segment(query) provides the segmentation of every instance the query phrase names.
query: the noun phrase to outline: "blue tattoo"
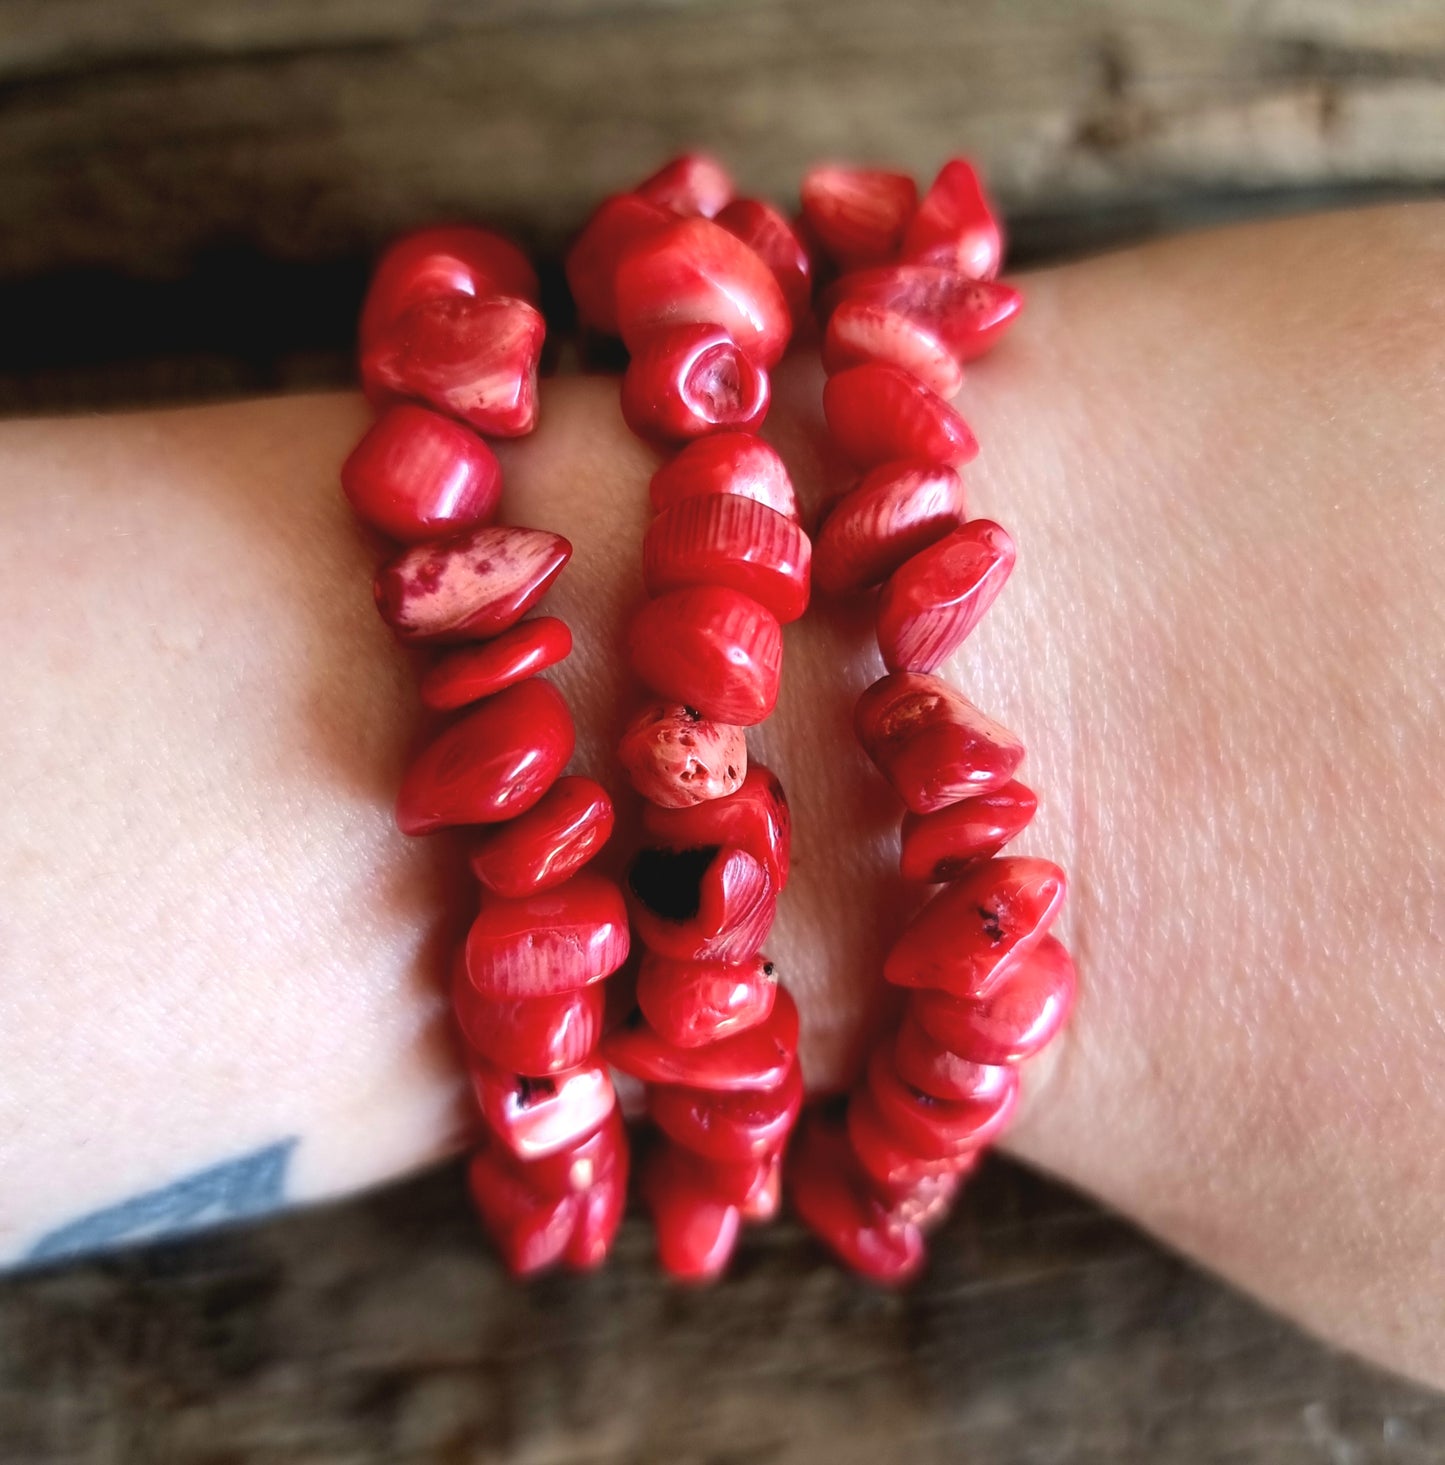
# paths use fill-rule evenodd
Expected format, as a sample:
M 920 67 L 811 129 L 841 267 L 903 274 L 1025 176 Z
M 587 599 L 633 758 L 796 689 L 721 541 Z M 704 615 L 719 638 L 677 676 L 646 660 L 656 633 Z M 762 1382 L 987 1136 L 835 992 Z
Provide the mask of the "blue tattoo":
M 49 1262 L 124 1245 L 172 1237 L 210 1225 L 255 1216 L 278 1208 L 283 1200 L 287 1168 L 297 1140 L 292 1138 L 206 1169 L 163 1186 L 93 1212 L 45 1234 L 22 1259 L 31 1263 Z

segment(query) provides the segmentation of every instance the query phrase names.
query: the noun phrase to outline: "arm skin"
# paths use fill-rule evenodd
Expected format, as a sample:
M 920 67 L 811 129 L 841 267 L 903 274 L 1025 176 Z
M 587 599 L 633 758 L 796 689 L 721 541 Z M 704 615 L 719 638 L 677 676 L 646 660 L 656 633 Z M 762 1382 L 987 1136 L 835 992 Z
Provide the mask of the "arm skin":
M 1053 1068 L 1037 1075 L 1010 1146 L 1326 1336 L 1445 1385 L 1445 1010 L 1441 722 L 1445 704 L 1445 210 L 1424 206 L 1259 226 L 1165 243 L 1038 275 L 1022 327 L 968 378 L 962 403 L 985 448 L 970 478 L 974 511 L 1006 522 L 1022 547 L 1014 582 L 950 671 L 973 699 L 1023 733 L 1045 809 L 1020 848 L 1060 858 L 1075 882 L 1062 933 L 1077 950 L 1085 990 Z M 344 511 L 335 470 L 367 418 L 357 399 L 339 396 L 0 428 L 0 1077 L 0 1258 L 15 1262 L 74 1217 L 293 1137 L 286 1197 L 309 1201 L 387 1179 L 459 1146 L 469 1119 L 438 984 L 443 950 L 459 911 L 455 846 L 396 835 L 388 811 L 416 722 L 412 674 L 368 602 L 373 551 Z M 785 777 L 800 829 L 795 874 L 771 947 L 805 1012 L 804 1063 L 815 1088 L 847 1081 L 878 999 L 877 959 L 912 900 L 891 875 L 895 810 L 849 736 L 851 701 L 877 671 L 863 611 L 831 609 L 790 631 L 785 701 L 754 750 Z M 572 621 L 579 648 L 556 676 L 580 715 L 579 767 L 606 776 L 624 695 L 616 647 L 636 580 L 650 456 L 621 429 L 613 382 L 565 380 L 548 387 L 541 431 L 506 451 L 510 518 L 567 533 L 578 554 L 547 607 Z M 783 371 L 771 430 L 815 503 L 837 471 L 818 458 L 817 364 L 799 359 Z

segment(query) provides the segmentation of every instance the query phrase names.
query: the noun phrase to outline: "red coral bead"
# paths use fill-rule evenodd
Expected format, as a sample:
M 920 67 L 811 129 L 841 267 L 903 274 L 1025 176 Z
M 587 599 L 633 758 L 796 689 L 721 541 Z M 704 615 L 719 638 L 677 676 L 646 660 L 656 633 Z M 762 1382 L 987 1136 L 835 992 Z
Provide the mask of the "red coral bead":
M 532 1159 L 557 1153 L 592 1133 L 607 1117 L 615 1105 L 615 1092 L 604 1064 L 594 1061 L 548 1076 L 517 1075 L 480 1062 L 471 1064 L 470 1072 L 476 1100 L 485 1120 L 506 1147 L 522 1159 Z
M 993 603 L 1013 569 L 1016 553 L 1012 537 L 1000 526 L 986 519 L 975 520 L 909 559 L 893 573 L 880 594 L 876 620 L 879 647 L 889 671 L 932 672 L 961 645 Z
M 737 199 L 717 213 L 716 222 L 734 234 L 757 253 L 771 271 L 786 301 L 795 328 L 807 318 L 811 307 L 812 265 L 807 251 L 797 232 L 783 214 L 767 203 L 756 199 Z
M 643 833 L 655 846 L 674 851 L 695 850 L 710 846 L 742 848 L 767 869 L 771 882 L 779 893 L 787 886 L 791 847 L 791 817 L 783 787 L 774 773 L 754 762 L 736 794 L 689 809 L 665 809 L 649 806 L 642 810 Z
M 724 586 L 695 586 L 667 593 L 649 601 L 634 615 L 629 634 L 629 662 L 638 678 L 659 696 L 696 708 L 708 719 L 744 727 L 764 721 L 776 704 L 781 674 L 782 638 L 778 620 L 766 607 L 739 591 Z
M 763 604 L 783 625 L 800 618 L 808 606 L 812 546 L 796 521 L 750 498 L 728 494 L 688 498 L 659 514 L 648 528 L 643 545 L 643 567 L 645 586 L 651 596 L 693 585 L 721 585 L 738 591 Z
M 747 769 L 747 744 L 742 728 L 706 719 L 696 709 L 675 703 L 658 701 L 646 704 L 628 726 L 619 745 L 619 759 L 637 792 L 649 803 L 668 808 L 683 808 L 730 795 L 740 787 Z
M 625 902 L 616 883 L 585 870 L 555 888 L 517 900 L 485 895 L 466 939 L 466 969 L 469 980 L 483 995 L 498 1000 L 548 996 L 571 991 L 602 980 L 620 967 L 628 955 L 630 937 Z
M 1003 253 L 1002 229 L 974 167 L 964 158 L 947 161 L 923 198 L 905 232 L 901 252 L 905 260 L 944 266 L 973 279 L 992 279 L 999 271 Z
M 802 215 L 829 256 L 844 270 L 889 260 L 896 253 L 917 204 L 917 188 L 912 177 L 880 169 L 828 165 L 812 168 L 805 176 L 801 188 Z
M 501 495 L 501 469 L 491 449 L 471 431 L 449 418 L 414 404 L 399 404 L 388 409 L 367 432 L 341 468 L 341 483 L 349 503 L 361 519 L 392 538 L 409 544 L 449 536 L 491 521 Z
M 537 368 L 546 327 L 542 317 L 532 305 L 517 297 L 456 295 L 415 304 L 371 343 L 361 358 L 361 378 L 369 399 L 380 405 L 397 397 L 420 400 L 490 436 L 513 437 L 531 432 L 537 420 Z
M 953 1157 L 991 1142 L 1007 1124 L 1017 1101 L 1018 1075 L 1016 1068 L 1003 1067 L 992 1071 L 1000 1076 L 979 1098 L 956 1102 L 941 1100 L 905 1082 L 894 1069 L 893 1054 L 886 1045 L 876 1051 L 868 1067 L 867 1086 L 884 1126 L 912 1149 L 929 1158 Z
M 363 351 L 413 306 L 430 300 L 458 295 L 481 297 L 500 295 L 515 296 L 536 305 L 539 293 L 536 273 L 522 250 L 498 234 L 477 227 L 441 227 L 417 231 L 396 241 L 382 254 L 369 284 L 358 333 Z
M 894 1071 L 903 1082 L 933 1098 L 952 1103 L 969 1103 L 993 1106 L 1005 1101 L 1005 1091 L 1015 1086 L 1017 1079 L 1013 1069 L 1004 1066 L 981 1064 L 959 1054 L 939 1042 L 922 1028 L 914 1011 L 910 1010 L 904 1017 L 894 1041 L 890 1057 Z
M 509 1271 L 520 1278 L 537 1274 L 561 1260 L 574 1233 L 579 1212 L 577 1196 L 549 1194 L 535 1190 L 510 1162 L 500 1145 L 490 1144 L 477 1152 L 468 1168 L 468 1185 L 476 1210 Z
M 829 315 L 822 353 L 824 369 L 832 375 L 864 363 L 890 364 L 914 376 L 923 386 L 944 398 L 955 397 L 963 383 L 962 367 L 930 327 L 913 316 L 867 300 L 844 299 Z
M 688 323 L 719 327 L 760 370 L 767 371 L 782 355 L 791 332 L 791 318 L 781 290 L 764 260 L 732 233 L 706 218 L 689 218 L 645 234 L 626 249 L 616 273 L 617 314 L 622 337 L 630 350 L 636 351 L 660 330 Z
M 676 1047 L 639 1019 L 606 1035 L 602 1045 L 602 1053 L 615 1068 L 646 1083 L 681 1086 L 715 1092 L 775 1089 L 786 1081 L 795 1064 L 799 1025 L 796 1005 L 787 990 L 779 986 L 770 1016 L 758 1026 L 705 1046 L 689 1048 Z
M 572 546 L 563 537 L 543 531 L 506 526 L 488 526 L 440 543 L 415 546 L 380 567 L 372 591 L 380 614 L 405 642 L 487 639 L 513 626 L 543 596 L 571 556 Z
M 715 1279 L 724 1270 L 737 1242 L 741 1220 L 740 1208 L 718 1198 L 697 1166 L 680 1159 L 675 1147 L 664 1144 L 651 1154 L 644 1170 L 642 1191 L 654 1219 L 660 1263 L 670 1275 L 680 1280 L 702 1282 Z
M 442 658 L 422 676 L 419 689 L 422 703 L 433 710 L 450 711 L 482 699 L 526 679 L 566 658 L 572 650 L 572 636 L 565 622 L 553 617 L 541 617 L 516 625 L 485 644 L 458 650 Z
M 760 1025 L 770 1016 L 779 986 L 773 962 L 761 955 L 740 963 L 678 961 L 649 951 L 643 958 L 636 987 L 637 1003 L 648 1023 L 666 1043 L 685 1048 L 701 1047 Z
M 773 448 L 754 434 L 745 432 L 719 432 L 695 440 L 663 464 L 651 479 L 650 494 L 653 509 L 659 513 L 693 497 L 718 494 L 737 495 L 752 499 L 794 520 L 799 517 L 794 487 L 781 458 Z
M 396 804 L 396 821 L 403 834 L 422 835 L 447 826 L 497 823 L 525 812 L 541 799 L 573 753 L 576 731 L 564 700 L 551 685 L 535 679 L 509 688 L 450 725 L 418 754 L 404 776 Z
M 610 196 L 597 208 L 569 250 L 565 263 L 566 278 L 580 319 L 594 329 L 614 336 L 618 331 L 615 289 L 616 270 L 625 251 L 637 240 L 673 221 L 672 211 L 631 193 Z
M 901 831 L 900 872 L 906 880 L 924 883 L 939 883 L 955 879 L 971 866 L 998 853 L 1027 826 L 1036 811 L 1037 799 L 1032 790 L 1017 780 L 1011 780 L 992 793 L 964 800 L 928 815 L 904 814 Z
M 627 1132 L 619 1107 L 614 1106 L 602 1124 L 594 1131 L 570 1145 L 545 1156 L 524 1160 L 502 1150 L 505 1159 L 523 1175 L 531 1187 L 546 1194 L 579 1194 L 588 1190 L 604 1177 L 621 1174 L 625 1177 L 628 1155 Z
M 720 1094 L 675 1086 L 656 1086 L 649 1092 L 649 1113 L 656 1125 L 676 1143 L 697 1154 L 725 1163 L 738 1163 L 774 1152 L 784 1143 L 800 1113 L 803 1100 L 803 1083 L 800 1069 L 795 1063 L 786 1080 L 774 1089 L 759 1092 L 747 1091 Z
M 949 404 L 899 367 L 870 363 L 831 375 L 824 388 L 823 403 L 828 428 L 839 448 L 859 467 L 866 468 L 905 458 L 916 458 L 960 467 L 978 455 L 978 443 L 966 422 Z
M 703 154 L 684 154 L 668 162 L 638 185 L 634 191 L 640 197 L 680 215 L 713 218 L 733 198 L 736 189 L 731 177 L 718 160 Z
M 672 853 L 645 849 L 635 859 L 629 874 L 633 921 L 640 940 L 653 950 L 678 960 L 742 962 L 756 955 L 771 928 L 778 894 L 766 867 L 743 849 L 713 847 Z
M 486 1062 L 511 1072 L 539 1077 L 575 1067 L 590 1054 L 600 1038 L 605 1011 L 605 991 L 600 984 L 552 995 L 497 1002 L 485 996 L 473 986 L 461 962 L 452 980 L 453 1009 L 468 1045 Z
M 820 526 L 815 547 L 813 574 L 817 587 L 832 595 L 846 594 L 884 580 L 906 561 L 965 523 L 966 503 L 963 483 L 958 474 L 945 464 L 915 459 L 906 459 L 879 465 L 866 474 L 857 486 L 837 501 Z
M 944 889 L 915 917 L 886 958 L 883 975 L 892 984 L 912 988 L 938 988 L 965 999 L 987 998 L 1040 943 L 1065 900 L 1066 880 L 1062 869 L 1048 861 L 1026 857 L 1001 857 L 984 862 Z
M 911 811 L 925 815 L 967 797 L 986 794 L 1003 786 L 1011 778 L 1024 758 L 1024 748 L 1016 737 L 935 676 L 902 671 L 879 679 L 861 695 L 855 710 L 855 730 L 861 745 Z
M 565 1253 L 565 1262 L 575 1270 L 590 1270 L 600 1265 L 607 1257 L 624 1216 L 627 1197 L 627 1163 L 625 1152 L 621 1164 L 612 1172 L 601 1176 L 577 1198 L 578 1212 L 573 1234 Z
M 914 329 L 932 338 L 960 364 L 978 358 L 993 348 L 1016 319 L 1023 305 L 1020 291 L 997 281 L 972 279 L 952 269 L 922 264 L 898 264 L 860 271 L 843 278 L 834 293 L 835 315 L 846 303 L 853 307 L 872 307 L 908 321 Z
M 981 1065 L 1019 1063 L 1041 1051 L 1063 1026 L 1074 999 L 1077 979 L 1074 964 L 1065 947 L 1055 937 L 1047 936 L 997 984 L 989 998 L 978 1001 L 960 999 L 940 991 L 918 991 L 909 1004 L 919 1026 L 938 1043 Z
M 705 324 L 685 324 L 659 330 L 636 345 L 624 376 L 621 391 L 621 410 L 630 430 L 647 439 L 664 444 L 687 441 L 723 428 L 755 428 L 766 415 L 771 391 L 766 373 L 754 364 L 721 326 Z
M 938 1181 L 974 1165 L 977 1152 L 928 1158 L 909 1148 L 884 1124 L 870 1090 L 865 1086 L 856 1089 L 849 1099 L 846 1120 L 848 1137 L 858 1163 L 883 1199 L 892 1201 L 932 1181 Z
M 525 813 L 487 835 L 471 854 L 471 870 L 481 884 L 498 896 L 514 900 L 556 887 L 577 872 L 604 846 L 614 827 L 614 806 L 604 787 L 588 777 L 572 776 L 559 778 L 537 804 Z

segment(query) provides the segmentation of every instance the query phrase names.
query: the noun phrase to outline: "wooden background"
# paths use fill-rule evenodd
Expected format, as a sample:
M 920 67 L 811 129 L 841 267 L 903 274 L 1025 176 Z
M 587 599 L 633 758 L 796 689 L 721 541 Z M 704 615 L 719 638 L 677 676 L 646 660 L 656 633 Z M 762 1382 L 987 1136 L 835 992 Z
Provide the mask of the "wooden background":
M 984 160 L 1013 216 L 1017 261 L 1045 259 L 1215 219 L 1438 190 L 1445 181 L 1445 7 L 1436 0 L 996 0 L 732 0 L 727 6 L 682 0 L 0 0 L 0 411 L 82 408 L 345 381 L 353 316 L 371 249 L 396 228 L 450 214 L 502 221 L 553 254 L 589 201 L 691 142 L 721 151 L 751 189 L 786 195 L 804 163 L 822 153 L 893 161 L 926 171 L 957 149 Z M 0 1284 L 0 1462 L 504 1461 L 522 1465 L 694 1462 L 721 1465 L 966 1461 L 1270 1465 L 1445 1460 L 1445 1402 L 1315 1345 L 1084 1202 L 995 1160 L 940 1243 L 929 1280 L 903 1297 L 879 1296 L 838 1275 L 791 1225 L 751 1238 L 729 1283 L 705 1295 L 675 1291 L 653 1277 L 644 1227 L 631 1222 L 605 1274 L 515 1290 L 482 1254 L 452 1169 L 350 1205 Z

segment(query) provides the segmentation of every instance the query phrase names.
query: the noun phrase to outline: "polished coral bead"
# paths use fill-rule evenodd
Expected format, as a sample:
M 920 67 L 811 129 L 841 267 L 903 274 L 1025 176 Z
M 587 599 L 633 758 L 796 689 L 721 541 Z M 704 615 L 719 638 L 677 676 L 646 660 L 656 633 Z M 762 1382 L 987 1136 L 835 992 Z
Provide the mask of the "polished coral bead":
M 786 1140 L 801 1111 L 804 1091 L 801 1072 L 796 1063 L 784 1083 L 770 1090 L 718 1093 L 675 1086 L 654 1086 L 649 1093 L 649 1114 L 658 1127 L 678 1144 L 699 1155 L 725 1163 L 739 1163 L 777 1151 Z
M 636 1002 L 650 1025 L 665 1042 L 684 1048 L 700 1047 L 760 1025 L 770 1016 L 779 987 L 774 964 L 762 955 L 740 963 L 678 961 L 649 951 L 644 957 L 637 979 Z
M 665 809 L 649 806 L 642 810 L 643 833 L 652 844 L 662 849 L 676 851 L 728 846 L 743 849 L 767 869 L 772 884 L 779 893 L 787 886 L 791 849 L 791 817 L 784 790 L 777 776 L 761 765 L 753 763 L 736 794 L 689 809 Z
M 629 428 L 642 437 L 665 444 L 687 441 L 720 429 L 755 428 L 765 417 L 771 396 L 767 373 L 753 363 L 720 325 L 684 324 L 660 329 L 636 344 L 622 382 L 621 409 Z
M 968 999 L 987 998 L 1040 943 L 1063 903 L 1067 883 L 1060 867 L 1041 859 L 1014 856 L 987 860 L 941 891 L 913 920 L 885 959 L 884 976 L 890 983 L 911 988 L 937 988 Z
M 876 619 L 878 644 L 889 671 L 932 672 L 961 645 L 995 600 L 1012 571 L 1016 555 L 1014 541 L 1002 527 L 984 518 L 972 521 L 909 559 L 892 574 L 880 594 Z
M 765 607 L 739 591 L 724 586 L 695 586 L 666 593 L 645 603 L 633 617 L 628 644 L 631 667 L 642 682 L 660 696 L 695 708 L 709 719 L 744 727 L 762 722 L 775 707 L 781 675 L 782 637 L 778 619 Z
M 776 909 L 777 891 L 766 867 L 742 848 L 713 847 L 672 852 L 644 849 L 635 860 L 629 874 L 633 921 L 639 937 L 650 949 L 679 960 L 742 962 L 757 954 L 770 929 Z
M 922 264 L 895 264 L 857 272 L 844 278 L 833 293 L 836 313 L 845 302 L 854 307 L 871 306 L 907 321 L 917 330 L 930 336 L 959 363 L 966 363 L 990 351 L 1016 319 L 1022 307 L 1022 295 L 1014 288 L 996 281 L 972 279 L 952 269 Z
M 628 1155 L 627 1133 L 620 1107 L 614 1106 L 600 1126 L 574 1143 L 544 1156 L 523 1160 L 503 1150 L 506 1160 L 522 1174 L 533 1188 L 547 1194 L 578 1194 L 588 1190 L 605 1177 L 621 1175 L 625 1178 Z
M 524 252 L 502 236 L 477 227 L 439 227 L 414 232 L 393 243 L 380 258 L 369 284 L 359 330 L 362 352 L 414 306 L 427 301 L 458 295 L 478 297 L 514 296 L 536 305 L 538 298 L 538 278 Z
M 1013 775 L 1024 757 L 1024 747 L 1012 733 L 990 718 L 936 676 L 896 672 L 877 681 L 862 694 L 855 709 L 855 730 L 861 745 L 912 812 L 927 814 L 970 796 L 984 795 L 1003 786 Z
M 964 383 L 961 365 L 928 324 L 911 315 L 869 300 L 844 297 L 828 317 L 822 354 L 825 370 L 832 374 L 866 363 L 890 364 L 907 373 L 928 389 L 943 398 L 953 398 Z
M 417 755 L 403 778 L 396 805 L 397 826 L 407 835 L 426 834 L 447 826 L 496 823 L 522 814 L 541 799 L 573 753 L 576 732 L 565 702 L 552 686 L 537 679 L 507 689 L 450 725 Z
M 490 436 L 513 437 L 531 432 L 537 419 L 537 368 L 546 328 L 542 316 L 531 304 L 517 297 L 456 295 L 415 304 L 371 343 L 361 359 L 361 378 L 369 399 L 381 405 L 397 397 L 420 400 Z
M 766 371 L 781 357 L 791 331 L 791 318 L 782 291 L 766 263 L 734 234 L 706 218 L 688 218 L 642 235 L 624 253 L 616 273 L 616 304 L 621 334 L 629 349 L 635 351 L 660 330 L 687 323 L 719 327 L 759 369 Z
M 589 1055 L 601 1037 L 606 993 L 600 984 L 558 994 L 496 1002 L 475 989 L 460 962 L 452 980 L 453 1009 L 468 1045 L 488 1063 L 511 1072 L 541 1077 L 577 1066 Z
M 902 256 L 905 260 L 948 267 L 972 279 L 992 279 L 999 271 L 1003 253 L 1002 229 L 973 165 L 959 157 L 946 163 L 921 201 L 903 236 Z
M 719 161 L 704 154 L 685 154 L 671 160 L 636 186 L 635 193 L 642 198 L 680 215 L 713 218 L 731 200 L 735 192 L 733 180 Z
M 502 1143 L 514 1154 L 525 1160 L 553 1154 L 580 1141 L 599 1127 L 615 1106 L 615 1093 L 605 1065 L 594 1060 L 554 1074 L 542 1076 L 519 1075 L 477 1061 L 469 1065 L 473 1088 L 482 1115 Z
M 716 214 L 716 222 L 734 234 L 757 253 L 771 271 L 785 298 L 795 328 L 807 318 L 811 306 L 812 266 L 807 250 L 791 223 L 773 206 L 758 199 L 736 199 Z
M 622 255 L 637 239 L 670 223 L 675 217 L 670 210 L 631 193 L 610 196 L 596 209 L 566 255 L 565 270 L 568 284 L 581 321 L 595 329 L 614 336 L 618 330 L 615 289 L 616 272 Z
M 883 1122 L 872 1094 L 865 1085 L 855 1090 L 849 1098 L 846 1121 L 848 1137 L 858 1164 L 882 1199 L 889 1202 L 922 1186 L 968 1169 L 976 1162 L 977 1150 L 958 1155 L 926 1157 L 909 1148 Z
M 646 704 L 628 725 L 619 744 L 619 759 L 637 792 L 651 804 L 667 808 L 684 808 L 730 795 L 740 787 L 747 769 L 747 749 L 743 728 L 706 719 L 696 709 L 676 703 L 658 701 Z
M 520 623 L 485 644 L 467 647 L 445 655 L 422 675 L 419 689 L 422 703 L 435 711 L 453 710 L 484 698 L 528 678 L 568 657 L 572 649 L 572 636 L 565 622 L 553 617 L 540 617 Z
M 752 499 L 794 520 L 799 517 L 794 487 L 778 452 L 753 433 L 735 431 L 715 433 L 695 440 L 665 462 L 651 479 L 650 494 L 653 510 L 662 512 L 692 497 L 720 494 L 737 495 Z
M 573 1193 L 550 1194 L 533 1188 L 501 1145 L 493 1141 L 477 1152 L 468 1166 L 468 1187 L 480 1217 L 510 1273 L 521 1278 L 535 1274 L 561 1261 L 574 1234 L 579 1213 L 579 1200 Z
M 965 491 L 959 475 L 946 464 L 916 459 L 904 459 L 876 466 L 832 507 L 818 530 L 812 572 L 817 587 L 829 594 L 845 594 L 881 582 L 912 557 L 962 525 L 966 517 Z
M 740 1207 L 721 1199 L 707 1183 L 707 1174 L 669 1144 L 660 1146 L 649 1156 L 643 1172 L 642 1191 L 654 1219 L 660 1263 L 668 1274 L 680 1280 L 702 1282 L 715 1279 L 724 1270 L 736 1245 L 741 1222 Z
M 899 367 L 882 364 L 867 364 L 831 375 L 823 390 L 824 411 L 830 433 L 841 450 L 859 467 L 866 468 L 906 458 L 914 458 L 960 467 L 978 455 L 978 443 L 966 422 L 949 404 Z
M 800 618 L 808 606 L 812 546 L 796 521 L 750 498 L 725 493 L 688 498 L 657 515 L 647 530 L 643 545 L 644 585 L 652 596 L 692 585 L 719 585 L 739 591 L 766 607 L 783 625 Z
M 380 614 L 404 641 L 452 641 L 490 638 L 514 625 L 544 595 L 572 554 L 571 544 L 562 537 L 545 531 L 507 526 L 488 526 L 440 543 L 415 546 L 384 564 L 377 573 L 372 591 Z
M 571 991 L 601 980 L 623 965 L 629 951 L 629 928 L 623 894 L 612 881 L 585 870 L 553 889 L 513 901 L 485 894 L 466 941 L 466 968 L 469 980 L 483 995 L 499 1000 L 546 996 Z
M 914 1012 L 910 1010 L 904 1016 L 892 1047 L 891 1060 L 894 1071 L 903 1082 L 933 1098 L 952 1103 L 971 1103 L 993 1107 L 1007 1100 L 1007 1091 L 1016 1086 L 1017 1076 L 1013 1069 L 1000 1065 L 981 1064 L 957 1053 L 940 1043 L 922 1028 Z
M 604 846 L 614 827 L 614 808 L 605 788 L 588 777 L 571 776 L 559 778 L 537 804 L 525 813 L 486 835 L 471 854 L 471 871 L 485 887 L 503 898 L 517 899 L 555 887 L 572 876 Z
M 391 538 L 407 543 L 447 537 L 491 521 L 501 494 L 501 469 L 491 449 L 468 428 L 429 409 L 411 404 L 398 404 L 383 412 L 342 466 L 340 483 L 357 516 Z
M 799 1028 L 797 1008 L 786 988 L 778 987 L 772 1011 L 763 1023 L 709 1045 L 684 1049 L 666 1041 L 637 1015 L 626 1025 L 605 1035 L 602 1053 L 615 1068 L 646 1083 L 681 1086 L 715 1092 L 775 1089 L 785 1082 L 794 1067 Z
M 960 801 L 928 815 L 904 814 L 901 831 L 900 872 L 906 880 L 924 883 L 939 883 L 957 878 L 969 867 L 996 854 L 1025 828 L 1035 813 L 1038 799 L 1030 788 L 1012 779 L 994 792 Z
M 940 1044 L 979 1064 L 1018 1063 L 1041 1051 L 1062 1027 L 1072 1005 L 1076 989 L 1075 966 L 1065 947 L 1055 937 L 1047 936 L 1003 977 L 988 998 L 974 1001 L 957 998 L 943 991 L 917 991 L 909 1004 L 919 1026 Z
M 885 1127 L 909 1147 L 929 1158 L 953 1157 L 991 1142 L 1007 1124 L 1017 1101 L 1018 1077 L 1016 1068 L 1002 1067 L 989 1071 L 999 1076 L 978 1097 L 955 1102 L 939 1099 L 909 1084 L 897 1072 L 889 1045 L 878 1048 L 868 1066 L 867 1087 Z
M 912 177 L 880 169 L 826 165 L 811 169 L 805 176 L 800 190 L 804 218 L 829 256 L 844 270 L 889 260 L 897 251 L 917 203 L 917 189 Z

